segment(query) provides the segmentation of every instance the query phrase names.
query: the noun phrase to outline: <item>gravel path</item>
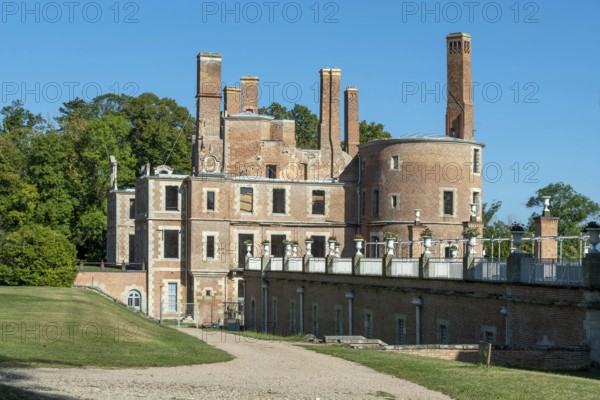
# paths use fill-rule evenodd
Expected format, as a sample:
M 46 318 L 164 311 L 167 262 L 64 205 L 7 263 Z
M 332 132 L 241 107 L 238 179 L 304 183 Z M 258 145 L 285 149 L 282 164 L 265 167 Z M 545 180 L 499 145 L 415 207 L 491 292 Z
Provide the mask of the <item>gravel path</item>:
M 276 341 L 259 341 L 230 334 L 206 332 L 189 328 L 184 331 L 234 355 L 235 360 L 225 363 L 178 367 L 115 370 L 97 369 L 0 369 L 0 383 L 55 396 L 59 398 L 98 399 L 303 399 L 449 399 L 444 395 L 431 391 L 415 384 L 392 377 L 344 360 L 310 351 L 294 344 Z

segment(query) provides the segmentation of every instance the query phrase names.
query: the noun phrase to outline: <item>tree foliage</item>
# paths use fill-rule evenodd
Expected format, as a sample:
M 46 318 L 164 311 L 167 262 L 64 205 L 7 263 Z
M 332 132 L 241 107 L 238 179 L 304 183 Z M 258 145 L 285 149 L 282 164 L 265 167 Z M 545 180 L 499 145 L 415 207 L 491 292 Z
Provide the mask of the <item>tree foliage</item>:
M 16 101 L 0 110 L 2 120 L 0 132 L 0 224 L 8 233 L 30 224 L 44 225 L 63 235 L 76 244 L 79 258 L 99 260 L 104 258 L 106 219 L 106 194 L 109 189 L 111 169 L 108 156 L 114 154 L 119 164 L 119 187 L 131 187 L 141 166 L 149 163 L 154 166 L 166 163 L 181 173 L 189 173 L 191 169 L 191 135 L 194 131 L 194 121 L 187 109 L 177 105 L 175 101 L 146 93 L 137 97 L 109 94 L 100 96 L 88 102 L 77 98 L 64 103 L 56 120 L 59 126 L 49 126 L 43 118 L 26 110 L 21 102 Z
M 574 235 L 579 235 L 585 222 L 593 219 L 597 219 L 600 215 L 600 205 L 586 196 L 575 191 L 573 187 L 561 182 L 550 184 L 537 190 L 534 196 L 530 197 L 526 204 L 528 208 L 536 208 L 540 209 L 544 206 L 542 196 L 551 196 L 551 212 L 552 216 L 560 218 L 558 225 L 558 234 L 563 236 Z M 533 226 L 533 217 L 540 214 L 534 212 L 530 218 L 530 226 Z
M 37 225 L 26 225 L 3 237 L 3 242 L 0 246 L 0 283 L 6 285 L 53 286 L 71 286 L 76 276 L 76 253 L 75 246 L 64 236 L 50 228 Z
M 384 125 L 380 123 L 372 122 L 368 123 L 365 119 L 359 123 L 360 135 L 360 143 L 365 143 L 374 140 L 386 138 L 391 138 L 391 134 L 384 129 Z

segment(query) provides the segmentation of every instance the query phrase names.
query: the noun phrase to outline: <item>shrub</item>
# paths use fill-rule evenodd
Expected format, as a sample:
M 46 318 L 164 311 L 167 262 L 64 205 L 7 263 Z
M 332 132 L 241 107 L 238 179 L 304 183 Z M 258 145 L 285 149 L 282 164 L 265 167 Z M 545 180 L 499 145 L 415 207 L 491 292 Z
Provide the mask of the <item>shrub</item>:
M 63 235 L 47 227 L 36 225 L 30 225 L 21 228 L 5 236 L 3 241 L 0 245 L 0 283 L 7 285 L 45 286 L 71 286 L 75 280 L 77 272 L 76 265 L 77 260 L 75 246 Z

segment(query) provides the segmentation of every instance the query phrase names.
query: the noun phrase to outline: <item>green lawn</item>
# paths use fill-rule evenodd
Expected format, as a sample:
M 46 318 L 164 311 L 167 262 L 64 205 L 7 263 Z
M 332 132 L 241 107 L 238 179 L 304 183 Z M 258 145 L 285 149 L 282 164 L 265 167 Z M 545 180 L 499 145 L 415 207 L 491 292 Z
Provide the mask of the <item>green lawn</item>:
M 231 356 L 195 338 L 147 319 L 91 291 L 71 288 L 19 287 L 0 287 L 0 366 L 78 367 L 82 366 L 114 368 L 187 365 L 220 362 L 231 360 Z
M 527 400 L 537 399 L 548 400 L 558 400 L 575 399 L 579 400 L 600 398 L 600 383 L 598 373 L 579 372 L 572 375 L 540 372 L 498 367 L 487 367 L 475 364 L 373 350 L 360 350 L 337 346 L 306 346 L 311 350 L 353 361 L 371 368 L 415 383 L 436 391 L 446 394 L 455 399 L 462 400 L 522 399 Z

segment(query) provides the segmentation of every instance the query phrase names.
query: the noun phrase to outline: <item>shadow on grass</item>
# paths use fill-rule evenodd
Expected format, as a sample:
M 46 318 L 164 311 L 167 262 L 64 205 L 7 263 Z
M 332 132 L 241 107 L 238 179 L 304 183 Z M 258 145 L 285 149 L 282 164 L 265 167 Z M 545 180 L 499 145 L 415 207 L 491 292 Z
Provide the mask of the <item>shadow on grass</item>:
M 39 358 L 27 358 L 26 360 L 18 358 L 8 357 L 0 355 L 0 368 L 29 368 L 39 366 L 48 366 L 49 363 L 51 368 L 65 368 L 82 367 L 82 363 L 77 363 L 65 361 L 58 361 L 53 359 Z

